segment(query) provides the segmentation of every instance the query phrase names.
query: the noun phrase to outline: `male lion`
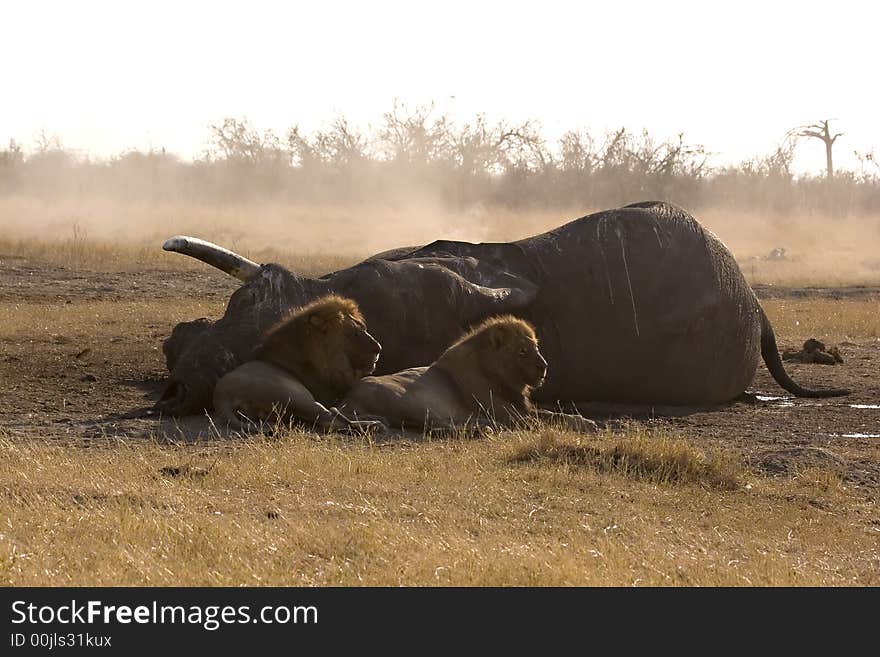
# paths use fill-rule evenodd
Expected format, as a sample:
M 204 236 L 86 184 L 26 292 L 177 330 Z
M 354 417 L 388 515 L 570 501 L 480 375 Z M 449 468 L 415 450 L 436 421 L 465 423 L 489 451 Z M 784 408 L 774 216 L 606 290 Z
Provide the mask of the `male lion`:
M 214 409 L 234 426 L 240 427 L 243 420 L 252 421 L 285 418 L 294 419 L 324 429 L 382 429 L 381 424 L 371 421 L 350 421 L 331 405 L 345 394 L 359 379 L 373 372 L 381 350 L 380 344 L 370 335 L 357 305 L 353 300 L 330 294 L 292 312 L 270 329 L 255 352 L 255 359 L 243 364 L 219 379 L 213 394 Z
M 450 347 L 430 366 L 411 368 L 389 375 L 364 377 L 348 392 L 339 405 L 339 409 L 352 417 L 381 418 L 385 424 L 402 428 L 447 430 L 461 427 L 512 426 L 528 416 L 535 416 L 560 423 L 569 428 L 581 431 L 596 431 L 595 423 L 583 417 L 537 409 L 530 400 L 530 391 L 543 383 L 547 372 L 547 363 L 539 350 L 534 327 L 522 320 L 509 315 L 487 319 L 469 331 Z

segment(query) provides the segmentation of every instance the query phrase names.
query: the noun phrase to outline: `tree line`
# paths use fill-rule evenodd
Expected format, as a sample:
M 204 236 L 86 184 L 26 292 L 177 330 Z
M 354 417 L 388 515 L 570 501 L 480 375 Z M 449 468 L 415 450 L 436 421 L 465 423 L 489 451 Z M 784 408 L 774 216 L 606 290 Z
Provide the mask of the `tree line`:
M 772 152 L 734 165 L 710 166 L 710 152 L 702 145 L 689 143 L 682 133 L 672 140 L 657 140 L 645 131 L 639 133 L 622 128 L 598 136 L 582 130 L 567 131 L 555 144 L 543 138 L 538 122 L 489 121 L 483 114 L 459 123 L 429 106 L 410 108 L 396 102 L 375 129 L 360 129 L 341 116 L 322 129 L 307 134 L 295 124 L 284 135 L 255 129 L 246 119 L 227 118 L 209 127 L 204 153 L 189 162 L 161 149 L 130 150 L 107 160 L 80 156 L 64 148 L 58 140 L 41 134 L 29 153 L 13 140 L 0 153 L 0 194 L 22 194 L 48 198 L 79 194 L 98 194 L 130 201 L 200 201 L 239 202 L 288 200 L 306 203 L 359 203 L 392 202 L 429 197 L 457 209 L 479 204 L 523 208 L 603 208 L 643 199 L 666 199 L 694 209 L 708 206 L 767 212 L 880 213 L 880 165 L 872 152 L 858 154 L 858 171 L 830 170 L 823 176 L 794 175 L 792 165 L 799 136 L 811 136 L 793 129 Z

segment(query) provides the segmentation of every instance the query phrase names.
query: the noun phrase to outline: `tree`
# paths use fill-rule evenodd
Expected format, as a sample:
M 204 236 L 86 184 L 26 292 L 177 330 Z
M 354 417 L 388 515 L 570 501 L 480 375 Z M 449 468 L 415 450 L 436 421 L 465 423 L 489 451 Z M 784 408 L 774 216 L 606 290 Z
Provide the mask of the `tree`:
M 410 109 L 395 99 L 392 110 L 384 114 L 384 124 L 379 132 L 379 139 L 386 159 L 408 165 L 425 166 L 432 163 L 445 162 L 451 159 L 451 120 L 445 115 L 433 118 L 434 104 Z
M 588 132 L 568 131 L 559 138 L 560 168 L 564 171 L 572 171 L 589 175 L 595 166 L 597 157 L 595 144 L 593 138 Z
M 19 180 L 23 165 L 25 160 L 23 151 L 21 147 L 14 139 L 10 139 L 8 148 L 0 151 L 0 190 L 12 189 Z
M 237 163 L 247 163 L 253 165 L 271 162 L 276 162 L 286 159 L 277 135 L 269 129 L 261 135 L 251 125 L 246 119 L 238 119 L 226 117 L 221 124 L 210 124 L 210 140 L 207 154 L 211 157 Z
M 824 142 L 826 151 L 826 175 L 829 182 L 833 177 L 834 173 L 833 169 L 832 150 L 834 142 L 844 133 L 838 133 L 831 137 L 829 123 L 830 119 L 826 119 L 817 123 L 800 127 L 795 129 L 797 136 L 803 137 L 816 138 Z
M 347 169 L 356 164 L 370 159 L 370 140 L 343 117 L 338 117 L 329 129 L 318 131 L 311 139 L 304 135 L 296 125 L 289 129 L 287 136 L 287 145 L 295 165 L 307 168 L 330 166 L 340 169 Z
M 880 158 L 872 150 L 867 152 L 854 151 L 854 155 L 860 162 L 861 175 L 863 180 L 868 180 L 872 178 L 876 178 L 880 172 Z

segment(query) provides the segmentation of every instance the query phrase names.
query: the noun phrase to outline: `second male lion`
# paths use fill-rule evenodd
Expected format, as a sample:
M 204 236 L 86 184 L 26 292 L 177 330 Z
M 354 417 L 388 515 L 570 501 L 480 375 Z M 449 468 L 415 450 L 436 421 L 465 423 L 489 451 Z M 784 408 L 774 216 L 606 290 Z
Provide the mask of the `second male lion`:
M 530 399 L 531 390 L 543 384 L 547 370 L 547 363 L 539 350 L 534 328 L 527 322 L 509 315 L 487 319 L 467 333 L 451 346 L 430 366 L 411 368 L 390 375 L 366 377 L 357 383 L 339 403 L 339 409 L 351 417 L 381 418 L 388 425 L 419 430 L 492 425 L 511 426 L 532 415 L 558 422 L 569 428 L 584 431 L 596 431 L 595 423 L 578 415 L 555 413 L 535 408 Z
M 324 429 L 382 429 L 378 422 L 352 421 L 340 414 L 333 406 L 359 379 L 373 372 L 381 350 L 380 344 L 370 335 L 357 305 L 353 300 L 330 294 L 294 311 L 267 332 L 252 361 L 247 362 L 223 376 L 218 382 L 213 393 L 214 409 L 234 426 L 241 426 L 242 422 L 284 418 L 294 419 Z

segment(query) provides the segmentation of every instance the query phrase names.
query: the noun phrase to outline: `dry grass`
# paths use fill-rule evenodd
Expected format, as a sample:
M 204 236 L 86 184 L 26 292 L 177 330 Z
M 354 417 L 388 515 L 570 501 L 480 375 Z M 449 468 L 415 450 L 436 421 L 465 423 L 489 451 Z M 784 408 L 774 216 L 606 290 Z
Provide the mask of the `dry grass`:
M 880 283 L 880 259 L 874 246 L 880 239 L 880 216 L 872 215 L 833 218 L 822 215 L 793 216 L 787 215 L 761 215 L 749 213 L 736 213 L 710 209 L 694 213 L 697 218 L 720 237 L 736 256 L 747 279 L 754 284 L 770 284 L 788 286 L 829 286 Z M 770 261 L 762 259 L 778 246 L 786 249 L 786 260 Z
M 767 478 L 744 467 L 736 451 L 704 452 L 680 435 L 648 432 L 635 426 L 621 433 L 587 437 L 551 429 L 501 433 L 486 440 L 450 440 L 382 445 L 284 431 L 279 436 L 176 445 L 147 440 L 62 442 L 35 426 L 23 435 L 0 432 L 0 585 L 328 585 L 332 584 L 589 585 L 810 585 L 880 585 L 880 556 L 875 493 L 844 484 L 837 472 L 810 468 L 791 478 Z M 158 248 L 165 236 L 185 232 L 203 235 L 261 261 L 278 260 L 310 273 L 332 270 L 371 251 L 446 236 L 477 240 L 520 237 L 560 223 L 558 212 L 522 216 L 498 211 L 460 218 L 424 209 L 418 217 L 434 216 L 425 224 L 411 222 L 414 210 L 269 207 L 226 208 L 90 205 L 77 208 L 0 200 L 0 223 L 11 228 L 0 241 L 0 261 L 11 255 L 97 271 L 202 267 Z M 159 341 L 177 321 L 220 314 L 225 295 L 207 299 L 177 293 L 173 303 L 131 295 L 119 301 L 0 301 L 0 342 L 11 359 L 0 361 L 0 380 L 8 374 L 33 392 L 41 409 L 63 384 L 44 378 L 78 368 L 63 381 L 66 398 L 89 410 L 103 384 L 111 407 L 118 405 L 116 381 L 149 377 L 163 370 Z M 764 305 L 779 335 L 796 339 L 880 338 L 876 301 L 803 300 L 765 300 Z M 761 254 L 780 244 L 755 218 L 712 217 L 706 220 L 741 255 Z M 877 224 L 866 218 L 830 240 L 855 262 Z M 80 385 L 77 353 L 88 347 L 100 378 L 93 388 Z M 803 271 L 790 274 L 809 280 L 813 260 L 805 259 Z M 37 353 L 45 361 L 39 368 L 28 363 Z M 374 227 L 367 240 L 361 227 Z
M 459 212 L 428 202 L 364 206 L 281 203 L 209 205 L 194 203 L 120 203 L 103 198 L 64 200 L 50 203 L 22 197 L 0 198 L 0 223 L 5 229 L 0 239 L 0 260 L 13 254 L 68 267 L 110 271 L 153 269 L 187 269 L 204 266 L 160 249 L 163 241 L 173 234 L 190 234 L 212 240 L 260 262 L 279 262 L 308 274 L 327 273 L 374 253 L 399 246 L 421 244 L 440 238 L 485 241 L 519 239 L 549 229 L 599 208 L 539 209 L 518 212 L 503 208 L 482 207 Z M 795 285 L 880 284 L 880 263 L 874 246 L 880 239 L 880 216 L 855 216 L 840 220 L 821 216 L 767 216 L 707 209 L 694 214 L 733 250 L 750 282 Z M 779 246 L 787 248 L 787 261 L 771 262 L 758 259 Z
M 870 520 L 874 502 L 830 477 L 769 480 L 709 459 L 679 438 L 631 432 L 588 439 L 571 434 L 505 433 L 488 440 L 378 446 L 291 433 L 275 439 L 262 438 L 185 447 L 137 442 L 103 442 L 86 448 L 36 440 L 0 439 L 0 583 L 14 585 L 333 585 L 580 585 L 879 584 L 877 528 Z
M 203 316 L 216 317 L 222 314 L 226 302 L 187 298 L 172 303 L 152 300 L 88 301 L 71 304 L 60 302 L 0 302 L 0 340 L 23 341 L 38 343 L 53 340 L 81 344 L 92 343 L 105 345 L 112 337 L 122 343 L 126 338 L 151 337 L 152 347 L 159 347 L 159 339 L 167 336 L 176 323 Z
M 459 214 L 430 204 L 354 206 L 348 205 L 304 205 L 293 203 L 206 205 L 196 203 L 152 204 L 121 204 L 106 199 L 68 200 L 49 204 L 29 198 L 0 197 L 0 224 L 6 229 L 0 240 L 0 253 L 22 255 L 64 266 L 113 270 L 131 270 L 145 267 L 180 268 L 192 266 L 179 256 L 161 251 L 163 241 L 174 234 L 188 234 L 206 238 L 260 262 L 279 261 L 294 267 L 305 266 L 309 273 L 329 271 L 377 252 L 402 246 L 420 244 L 440 238 L 479 241 L 524 237 L 553 226 L 579 213 L 539 212 L 522 214 L 500 209 L 480 209 Z
M 786 341 L 793 346 L 800 347 L 800 342 L 809 337 L 824 340 L 838 341 L 855 339 L 880 338 L 880 304 L 876 299 L 868 300 L 792 299 L 766 299 L 760 303 L 770 319 L 777 337 L 786 335 Z
M 708 456 L 698 451 L 682 438 L 662 434 L 648 436 L 636 430 L 610 443 L 593 441 L 559 442 L 559 431 L 540 431 L 537 444 L 526 443 L 519 446 L 510 459 L 511 463 L 545 462 L 577 466 L 587 466 L 603 473 L 614 473 L 659 484 L 682 483 L 692 483 L 723 489 L 735 490 L 740 473 L 739 462 L 727 454 L 714 453 Z

